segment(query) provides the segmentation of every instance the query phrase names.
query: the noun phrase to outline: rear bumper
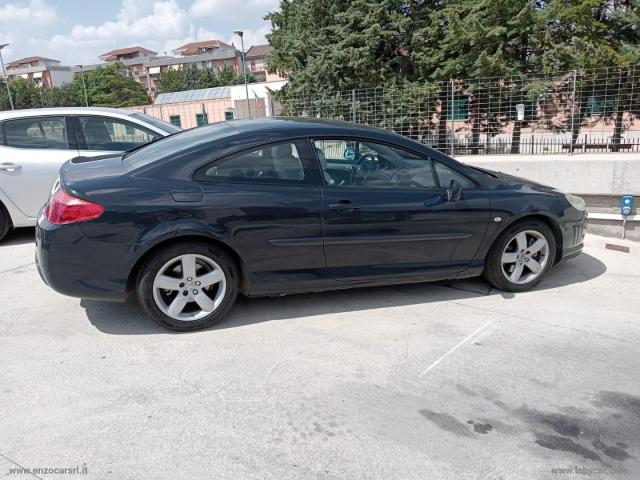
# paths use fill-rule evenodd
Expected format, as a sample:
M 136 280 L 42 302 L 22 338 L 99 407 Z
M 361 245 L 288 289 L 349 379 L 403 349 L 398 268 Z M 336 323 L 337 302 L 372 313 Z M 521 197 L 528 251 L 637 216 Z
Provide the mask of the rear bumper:
M 40 276 L 47 285 L 59 293 L 74 297 L 115 301 L 125 301 L 129 263 L 123 258 L 122 251 L 118 254 L 105 242 L 88 239 L 79 225 L 51 225 L 41 216 L 36 226 L 36 245 L 35 262 Z
M 561 256 L 560 260 L 566 260 L 574 257 L 578 255 L 582 252 L 584 245 L 584 240 L 588 218 L 586 212 L 581 220 L 567 222 L 560 224 L 563 239 Z

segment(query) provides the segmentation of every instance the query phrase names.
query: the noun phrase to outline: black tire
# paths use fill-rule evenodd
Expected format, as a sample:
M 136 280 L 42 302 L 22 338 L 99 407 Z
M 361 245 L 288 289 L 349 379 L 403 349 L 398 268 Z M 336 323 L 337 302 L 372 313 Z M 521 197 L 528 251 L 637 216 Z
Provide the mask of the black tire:
M 0 241 L 5 237 L 11 228 L 11 221 L 9 216 L 3 204 L 0 202 Z
M 185 242 L 168 247 L 159 251 L 146 260 L 140 270 L 137 281 L 137 296 L 142 309 L 150 316 L 153 321 L 170 330 L 182 332 L 193 331 L 207 328 L 220 321 L 233 306 L 237 298 L 239 281 L 239 269 L 234 260 L 223 250 L 214 245 L 198 242 Z M 221 302 L 217 308 L 211 314 L 195 320 L 178 320 L 164 313 L 155 301 L 153 285 L 158 272 L 174 259 L 183 255 L 198 255 L 214 261 L 225 274 L 226 286 L 224 293 L 220 296 Z M 203 289 L 200 293 L 204 291 L 204 287 L 192 287 Z M 177 296 L 184 292 L 177 291 Z M 172 291 L 167 290 L 170 294 L 174 295 Z M 200 308 L 195 304 L 193 308 Z M 187 286 L 185 291 L 191 288 Z
M 530 290 L 544 278 L 549 270 L 553 265 L 555 261 L 556 251 L 556 242 L 554 234 L 547 224 L 539 220 L 532 219 L 518 222 L 511 226 L 501 233 L 492 246 L 486 259 L 485 265 L 484 276 L 489 283 L 498 289 L 511 292 L 518 292 Z M 531 231 L 537 232 L 543 236 L 547 242 L 548 246 L 548 250 L 544 267 L 537 276 L 526 283 L 515 283 L 508 279 L 503 271 L 502 260 L 502 254 L 515 236 L 522 232 Z M 529 271 L 526 263 L 523 263 L 529 274 L 534 273 Z M 515 265 L 506 267 L 514 269 Z

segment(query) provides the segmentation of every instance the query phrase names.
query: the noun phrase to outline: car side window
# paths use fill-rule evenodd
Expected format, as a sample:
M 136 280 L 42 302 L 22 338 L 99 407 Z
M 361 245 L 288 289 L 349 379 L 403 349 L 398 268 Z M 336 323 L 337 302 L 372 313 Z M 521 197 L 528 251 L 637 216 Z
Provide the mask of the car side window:
M 441 163 L 434 161 L 435 170 L 438 177 L 439 181 L 441 187 L 448 187 L 453 179 L 458 183 L 464 188 L 473 188 L 476 186 L 472 181 Z
M 65 119 L 62 115 L 53 117 L 35 117 L 10 120 L 5 121 L 3 126 L 5 143 L 9 147 L 29 149 L 70 149 L 69 145 Z
M 304 147 L 300 142 L 284 142 L 243 151 L 216 160 L 198 169 L 195 173 L 193 179 L 200 181 L 226 181 L 260 183 L 307 183 L 308 170 L 305 166 L 305 160 L 303 155 Z
M 125 151 L 150 142 L 160 137 L 161 135 L 144 128 L 125 121 L 113 118 L 96 116 L 78 116 L 80 126 L 86 145 L 86 150 Z M 85 148 L 81 144 L 81 150 Z
M 353 187 L 361 186 L 371 188 L 435 188 L 436 184 L 430 160 L 405 150 L 376 142 L 344 139 L 314 139 L 313 144 L 316 155 L 321 165 L 326 183 L 330 186 Z

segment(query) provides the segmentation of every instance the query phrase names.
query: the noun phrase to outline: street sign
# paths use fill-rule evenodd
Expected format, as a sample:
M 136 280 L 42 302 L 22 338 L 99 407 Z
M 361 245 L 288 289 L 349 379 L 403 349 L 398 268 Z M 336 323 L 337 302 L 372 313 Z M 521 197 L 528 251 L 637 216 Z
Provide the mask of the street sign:
M 633 210 L 633 195 L 622 195 L 621 198 L 621 214 L 627 216 L 625 215 L 630 215 Z

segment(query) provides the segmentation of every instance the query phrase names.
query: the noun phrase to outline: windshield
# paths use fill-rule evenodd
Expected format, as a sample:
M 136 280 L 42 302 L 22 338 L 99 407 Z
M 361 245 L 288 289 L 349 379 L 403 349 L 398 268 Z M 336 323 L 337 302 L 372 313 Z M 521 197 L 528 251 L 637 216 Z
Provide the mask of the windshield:
M 138 120 L 143 121 L 157 128 L 169 133 L 175 133 L 183 130 L 181 128 L 172 124 L 156 118 L 143 114 L 135 112 L 129 116 Z
M 184 130 L 145 145 L 141 148 L 130 151 L 123 156 L 131 168 L 138 168 L 166 158 L 172 158 L 186 150 L 197 147 L 223 137 L 227 135 L 234 130 L 228 123 L 222 122 L 221 123 L 213 124 L 188 130 Z

